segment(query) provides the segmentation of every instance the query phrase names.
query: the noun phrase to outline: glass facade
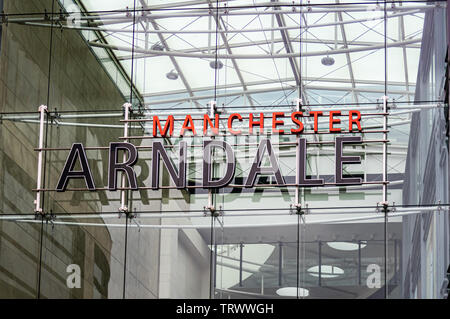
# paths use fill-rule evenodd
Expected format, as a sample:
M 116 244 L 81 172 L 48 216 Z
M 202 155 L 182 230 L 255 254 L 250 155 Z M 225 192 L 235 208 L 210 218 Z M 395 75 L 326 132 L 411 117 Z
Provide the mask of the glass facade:
M 349 0 L 303 1 L 194 0 L 165 2 L 146 0 L 0 0 L 1 15 L 0 68 L 0 298 L 257 298 L 446 298 L 449 258 L 449 175 L 447 63 L 447 1 L 358 2 Z M 117 173 L 118 189 L 111 190 L 110 142 L 132 143 L 139 154 L 135 164 L 130 164 L 136 175 L 136 189 L 123 171 Z M 65 191 L 57 191 L 63 170 L 84 171 L 81 151 L 72 166 L 67 156 L 78 142 L 83 146 L 95 189 L 89 191 L 86 178 L 69 178 Z M 230 156 L 218 147 L 212 150 L 210 165 L 205 167 L 206 141 L 227 142 L 234 156 L 234 175 L 224 187 L 205 187 L 205 173 L 210 166 L 209 182 L 219 181 L 229 171 Z M 344 143 L 340 156 L 357 158 L 339 161 L 339 137 L 361 139 L 356 143 Z M 175 175 L 181 175 L 185 155 L 185 185 L 179 185 Z M 114 160 L 125 162 L 131 153 L 120 151 Z M 167 161 L 156 152 L 158 142 L 165 147 Z M 324 185 L 300 185 L 301 176 L 308 182 L 322 180 Z M 290 114 L 303 112 L 297 123 Z M 217 121 L 217 134 L 210 134 Z M 304 141 L 306 153 L 300 152 Z

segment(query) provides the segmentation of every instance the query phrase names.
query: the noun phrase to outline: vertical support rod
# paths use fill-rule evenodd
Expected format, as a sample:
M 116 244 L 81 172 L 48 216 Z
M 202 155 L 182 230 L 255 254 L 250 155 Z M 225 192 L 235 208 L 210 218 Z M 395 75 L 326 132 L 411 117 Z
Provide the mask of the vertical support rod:
M 214 247 L 214 264 L 216 267 L 217 263 L 217 245 L 215 242 Z M 215 271 L 214 270 L 213 286 L 215 289 L 217 286 L 217 272 Z
M 318 267 L 319 265 L 318 272 L 318 286 L 320 287 L 322 283 L 321 280 L 322 279 L 321 277 L 322 271 L 321 273 L 322 261 L 322 242 L 320 241 L 318 241 L 318 252 L 319 258 Z
M 383 96 L 383 114 L 384 112 L 383 121 L 383 141 L 384 139 L 383 146 L 383 159 L 382 163 L 383 167 L 383 178 L 382 199 L 383 203 L 387 203 L 388 200 L 387 195 L 387 142 L 388 136 L 387 132 L 388 128 L 388 105 L 387 107 L 388 98 L 387 96 Z
M 128 142 L 127 136 L 128 138 L 129 125 L 128 123 L 130 110 L 132 106 L 130 103 L 126 103 L 123 105 L 124 111 L 124 138 L 125 136 L 124 142 Z M 119 209 L 120 212 L 127 212 L 128 210 L 126 199 L 127 199 L 127 190 L 122 189 L 124 190 L 121 190 L 121 205 Z M 122 172 L 121 188 L 125 188 L 126 186 L 126 176 L 125 172 Z M 123 162 L 126 162 L 127 158 L 125 157 L 127 156 L 125 152 L 124 151 L 123 158 Z
M 361 277 L 361 268 L 362 264 L 361 257 L 361 240 L 358 240 L 358 284 L 360 287 L 362 282 Z
M 278 285 L 281 287 L 283 283 L 282 284 L 283 268 L 283 245 L 281 241 L 279 244 L 279 264 L 278 281 Z
M 395 238 L 394 243 L 394 283 L 397 284 L 398 284 L 398 278 L 397 273 L 398 275 L 397 266 L 397 241 Z
M 44 146 L 44 137 L 45 119 L 48 107 L 45 105 L 41 105 L 38 109 L 40 113 L 39 139 L 38 163 L 37 174 L 37 190 L 35 202 L 35 214 L 42 213 L 43 209 L 41 206 L 41 194 L 43 194 L 42 188 L 42 179 L 43 171 L 42 173 L 43 163 L 43 159 L 44 151 L 42 150 Z
M 244 244 L 242 243 L 240 243 L 240 251 L 239 268 L 239 287 L 243 287 L 243 269 L 242 270 L 243 264 L 243 250 Z
M 296 185 L 295 192 L 295 200 L 294 204 L 296 205 L 300 205 L 300 189 L 298 185 L 297 187 Z M 296 102 L 296 111 L 301 111 L 302 101 L 301 99 L 297 99 Z M 296 145 L 296 154 L 299 154 L 298 150 L 300 142 L 300 135 L 297 135 L 296 140 L 297 144 Z M 298 172 L 300 168 L 299 165 L 300 159 L 297 158 L 296 161 L 296 172 Z M 296 175 L 296 183 L 297 185 L 299 184 L 298 175 L 297 173 Z
M 208 204 L 207 208 L 210 212 L 211 216 L 211 247 L 216 247 L 215 232 L 215 220 L 216 212 L 214 199 L 214 195 L 212 189 L 208 189 Z M 213 249 L 211 249 L 210 262 L 210 299 L 214 299 L 215 293 L 216 255 Z M 211 117 L 215 116 L 216 110 L 216 101 L 210 101 L 209 104 L 210 109 L 209 110 Z M 213 163 L 214 159 L 214 152 L 212 155 L 212 168 L 211 177 L 214 178 L 214 167 Z M 214 139 L 213 135 L 210 139 Z
M 215 233 L 214 216 L 212 212 L 211 219 L 211 245 L 210 266 L 210 299 L 214 299 L 215 287 L 215 282 L 214 282 L 216 271 L 216 255 L 214 249 L 216 245 L 215 240 Z
M 383 141 L 383 180 L 382 195 L 384 218 L 384 277 L 385 297 L 387 300 L 388 296 L 388 282 L 387 278 L 388 274 L 387 264 L 388 254 L 388 244 L 387 240 L 388 236 L 388 204 L 387 185 L 388 179 L 387 153 L 387 142 L 388 136 L 387 132 L 388 128 L 388 97 L 383 95 L 383 114 L 384 112 L 383 121 Z
M 265 274 L 261 273 L 261 289 L 260 294 L 263 295 L 264 295 L 264 275 Z

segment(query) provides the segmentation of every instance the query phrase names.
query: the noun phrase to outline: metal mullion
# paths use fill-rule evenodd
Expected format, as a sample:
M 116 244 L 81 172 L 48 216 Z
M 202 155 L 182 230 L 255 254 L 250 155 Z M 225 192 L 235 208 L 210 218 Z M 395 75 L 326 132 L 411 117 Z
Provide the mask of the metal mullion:
M 228 54 L 232 55 L 233 54 L 230 46 L 226 37 L 227 28 L 222 18 L 223 17 L 218 17 L 220 21 L 217 21 L 217 17 L 214 15 L 213 17 L 216 22 L 216 23 L 218 30 L 224 29 L 225 33 L 221 32 L 219 32 L 224 43 L 224 47 L 228 53 Z M 246 85 L 241 72 L 239 68 L 235 59 L 231 57 L 231 61 L 238 77 L 241 84 L 244 92 L 246 92 L 248 89 L 247 85 Z M 248 94 L 244 93 L 251 107 L 255 106 L 254 105 L 253 101 Z M 210 9 L 214 9 L 213 5 L 210 0 L 208 0 L 208 4 Z M 215 51 L 219 50 L 219 46 L 217 46 Z M 215 89 L 217 89 L 217 85 L 216 84 Z M 225 87 L 227 87 L 226 84 Z
M 185 87 L 190 97 L 194 97 L 194 94 L 184 74 L 181 69 L 181 68 L 176 60 L 174 56 L 169 56 L 170 59 Z M 158 37 L 161 43 L 165 48 L 168 51 L 170 51 L 170 48 L 167 43 L 164 37 L 161 33 L 157 33 Z M 160 30 L 158 25 L 155 21 L 155 20 L 150 17 L 149 18 L 150 22 L 155 30 Z M 146 11 L 149 7 L 147 3 L 143 0 L 139 0 L 143 7 Z M 195 100 L 193 101 L 197 107 L 201 108 L 201 106 L 198 101 Z M 148 28 L 144 30 L 148 31 Z M 147 31 L 145 35 L 148 35 Z
M 187 100 L 202 100 L 214 98 L 214 95 L 207 95 L 203 96 L 197 96 L 190 98 L 176 98 L 164 100 L 159 100 L 145 103 L 144 105 L 148 105 L 163 104 L 172 103 L 183 102 Z M 321 91 L 342 91 L 346 92 L 351 89 L 347 87 L 338 87 L 340 86 L 332 87 L 323 87 L 319 86 L 307 85 L 309 89 Z M 247 91 L 247 93 L 263 93 L 272 92 L 283 91 L 283 88 L 279 87 L 274 88 L 266 89 L 252 89 Z M 358 92 L 381 93 L 384 93 L 384 89 L 378 89 L 366 88 L 363 87 L 354 89 Z M 230 92 L 217 94 L 217 98 L 221 97 L 242 95 L 244 94 L 243 90 L 238 92 Z M 415 93 L 402 90 L 397 90 L 395 91 L 390 91 L 390 93 L 395 94 L 413 95 Z M 293 85 L 290 89 L 297 89 Z M 324 103 L 324 105 L 329 104 L 331 103 Z M 306 104 L 308 104 L 307 98 L 306 100 Z M 304 86 L 302 86 L 304 91 Z
M 279 30 L 281 34 L 285 47 L 287 53 L 293 53 L 292 43 L 290 42 L 290 38 L 288 32 L 284 29 L 285 25 L 284 17 L 279 13 L 275 13 L 275 18 L 276 16 L 277 23 L 280 28 Z M 307 100 L 306 94 L 301 78 L 299 67 L 294 57 L 289 57 L 289 60 L 294 77 L 297 85 L 301 93 L 301 96 Z M 271 2 L 278 2 L 278 0 L 271 0 Z M 301 26 L 298 27 L 301 28 Z
M 315 78 L 303 77 L 304 81 L 311 83 L 314 82 L 322 82 L 345 83 L 350 83 L 350 81 L 345 79 L 331 78 L 325 78 L 317 77 Z M 169 91 L 157 93 L 149 93 L 141 95 L 144 97 L 158 97 L 168 95 L 180 94 L 185 92 L 185 90 L 172 90 L 174 91 Z M 356 80 L 355 78 L 355 83 L 363 84 L 376 85 L 384 85 L 384 81 L 370 80 Z M 254 86 L 274 83 L 274 81 L 270 79 L 264 80 L 247 82 L 247 85 Z M 240 87 L 242 84 L 234 83 L 236 84 L 218 85 L 217 87 L 218 89 L 229 88 L 233 88 Z M 212 86 L 209 87 L 202 87 L 194 89 L 193 88 L 193 92 L 209 91 L 215 88 Z M 291 82 L 296 81 L 294 77 L 290 78 L 282 78 L 281 81 L 284 82 Z M 399 86 L 405 84 L 402 82 L 396 82 L 392 81 L 387 83 L 390 85 L 394 85 Z M 412 86 L 416 86 L 413 83 Z M 294 86 L 291 87 L 294 88 Z
M 127 84 L 129 85 L 140 102 L 143 103 L 143 99 L 142 96 L 135 85 L 133 84 L 132 80 L 128 74 L 123 66 L 117 58 L 117 56 L 111 48 L 104 48 L 106 52 L 110 59 L 116 67 L 118 71 L 121 75 Z M 80 0 L 73 0 L 79 8 L 81 13 L 85 14 L 89 17 L 90 13 L 84 5 Z M 100 42 L 106 44 L 108 43 L 102 33 L 98 31 L 93 31 L 97 38 Z M 87 45 L 91 47 L 90 41 L 82 36 Z M 126 99 L 121 90 L 119 88 L 119 91 L 124 98 Z M 109 76 L 109 74 L 105 67 L 105 71 Z M 116 83 L 112 77 L 111 76 L 111 80 Z
M 358 103 L 358 96 L 354 89 L 356 88 L 356 85 L 353 72 L 352 63 L 349 52 L 346 52 L 346 56 L 349 73 L 351 81 L 352 88 L 353 88 L 352 92 L 356 103 Z M 340 26 L 341 30 L 341 34 L 343 39 L 345 49 L 346 48 L 348 48 L 348 44 L 344 25 L 342 23 Z M 340 22 L 343 22 L 342 13 L 337 11 L 337 15 Z M 339 3 L 339 0 L 336 0 L 336 3 Z
M 259 41 L 246 42 L 227 44 L 231 49 L 236 48 L 252 46 L 257 45 L 266 44 L 266 40 L 261 40 Z M 318 39 L 303 39 L 302 42 L 305 43 L 335 44 L 344 45 L 343 41 L 326 40 Z M 365 46 L 382 45 L 382 43 L 378 42 L 351 41 L 351 44 L 357 46 Z M 193 48 L 182 50 L 179 52 L 191 53 L 195 53 L 207 51 L 209 49 L 206 47 L 200 47 L 198 48 Z M 142 54 L 138 55 L 135 55 L 134 59 L 150 57 L 155 56 L 152 54 Z M 420 45 L 411 44 L 407 44 L 403 46 L 406 48 L 415 48 L 420 49 Z M 119 61 L 131 59 L 131 55 L 127 56 L 122 56 L 117 58 Z M 272 39 L 270 43 L 278 43 L 283 42 L 283 39 Z M 227 47 L 224 45 L 220 45 L 217 49 L 223 49 Z M 301 42 L 297 39 L 290 39 L 291 42 Z
M 409 91 L 409 77 L 408 72 L 407 53 L 406 46 L 404 46 L 402 47 L 403 55 L 403 59 L 405 75 L 405 86 L 407 91 Z M 401 37 L 400 41 L 404 41 L 405 39 L 404 19 L 403 16 L 401 16 L 399 17 L 400 29 Z M 410 101 L 410 97 L 411 96 L 407 95 L 408 102 Z M 399 3 L 400 6 L 403 4 Z
M 231 57 L 231 61 L 241 84 L 243 88 L 243 90 L 245 93 L 248 89 L 248 88 L 244 80 L 241 72 L 235 59 Z M 225 34 L 221 32 L 221 36 L 226 48 L 227 52 L 231 55 L 233 54 L 228 42 Z M 223 25 L 223 29 L 226 31 L 227 29 L 223 21 L 222 17 L 219 17 L 220 22 L 217 22 L 217 25 L 220 30 L 222 28 L 221 24 Z M 255 106 L 254 105 L 253 101 L 248 94 L 244 93 L 251 107 Z

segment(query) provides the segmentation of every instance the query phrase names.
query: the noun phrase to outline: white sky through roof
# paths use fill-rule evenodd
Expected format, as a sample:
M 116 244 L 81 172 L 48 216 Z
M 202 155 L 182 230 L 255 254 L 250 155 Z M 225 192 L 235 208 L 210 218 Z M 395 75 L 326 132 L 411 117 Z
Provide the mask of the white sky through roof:
M 339 0 L 311 1 L 311 7 L 292 7 L 292 3 L 305 5 L 306 1 L 278 2 L 287 6 L 273 7 L 274 2 L 245 0 L 231 1 L 219 1 L 219 20 L 216 24 L 216 1 L 168 1 L 136 0 L 136 7 L 150 9 L 136 14 L 133 81 L 145 101 L 162 100 L 180 93 L 180 104 L 189 103 L 192 96 L 205 95 L 215 89 L 226 91 L 225 96 L 244 95 L 258 104 L 258 94 L 264 89 L 271 89 L 275 100 L 286 93 L 286 89 L 299 89 L 295 79 L 301 79 L 306 95 L 311 90 L 332 102 L 335 90 L 348 95 L 346 102 L 358 103 L 379 92 L 379 96 L 383 95 L 385 76 L 385 44 L 387 48 L 387 79 L 389 87 L 396 86 L 397 98 L 406 101 L 413 96 L 417 72 L 425 11 L 436 3 L 415 2 L 386 4 L 388 21 L 384 23 L 384 4 L 355 4 L 350 1 L 340 1 L 340 5 L 333 5 Z M 105 64 L 108 60 L 101 51 L 109 48 L 116 56 L 130 77 L 133 36 L 133 15 L 118 10 L 133 9 L 134 0 L 79 0 L 85 10 L 92 12 L 93 20 L 104 39 L 101 44 L 94 36 L 89 36 L 90 43 Z M 214 61 L 216 51 L 224 66 L 216 71 L 209 64 Z M 286 103 L 298 97 L 298 90 L 287 99 L 280 98 L 280 103 Z M 324 65 L 322 59 L 328 56 L 335 61 L 332 65 Z M 178 74 L 178 78 L 174 80 L 166 76 L 170 72 Z M 74 0 L 67 0 L 62 2 L 67 8 Z M 210 3 L 213 9 L 207 9 Z

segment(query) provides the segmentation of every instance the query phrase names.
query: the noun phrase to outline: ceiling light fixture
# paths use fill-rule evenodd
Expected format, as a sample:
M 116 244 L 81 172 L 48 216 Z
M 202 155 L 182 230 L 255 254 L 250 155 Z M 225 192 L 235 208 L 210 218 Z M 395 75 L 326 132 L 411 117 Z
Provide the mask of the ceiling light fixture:
M 276 289 L 276 294 L 280 296 L 291 297 L 297 297 L 297 295 L 300 297 L 308 297 L 309 295 L 309 290 L 304 288 L 296 287 L 284 287 L 277 290 Z
M 323 278 L 335 278 L 344 274 L 344 270 L 338 267 L 330 265 L 321 265 L 320 268 L 320 277 Z M 311 276 L 315 277 L 319 277 L 319 266 L 314 266 L 309 268 L 308 267 L 307 271 Z
M 347 251 L 351 251 L 358 250 L 360 245 L 361 248 L 363 248 L 367 246 L 367 242 L 366 241 L 362 241 L 358 244 L 357 242 L 346 242 L 340 241 L 342 242 L 336 241 L 334 242 L 327 242 L 327 245 L 332 248 L 338 250 Z
M 326 66 L 330 66 L 334 64 L 335 62 L 334 58 L 327 55 L 327 56 L 322 58 L 321 61 L 322 64 Z
M 209 64 L 212 69 L 222 69 L 223 67 L 223 63 L 219 60 L 215 61 L 211 61 Z
M 177 80 L 179 76 L 177 72 L 174 71 L 176 70 L 172 70 L 166 74 L 166 77 L 170 80 Z

